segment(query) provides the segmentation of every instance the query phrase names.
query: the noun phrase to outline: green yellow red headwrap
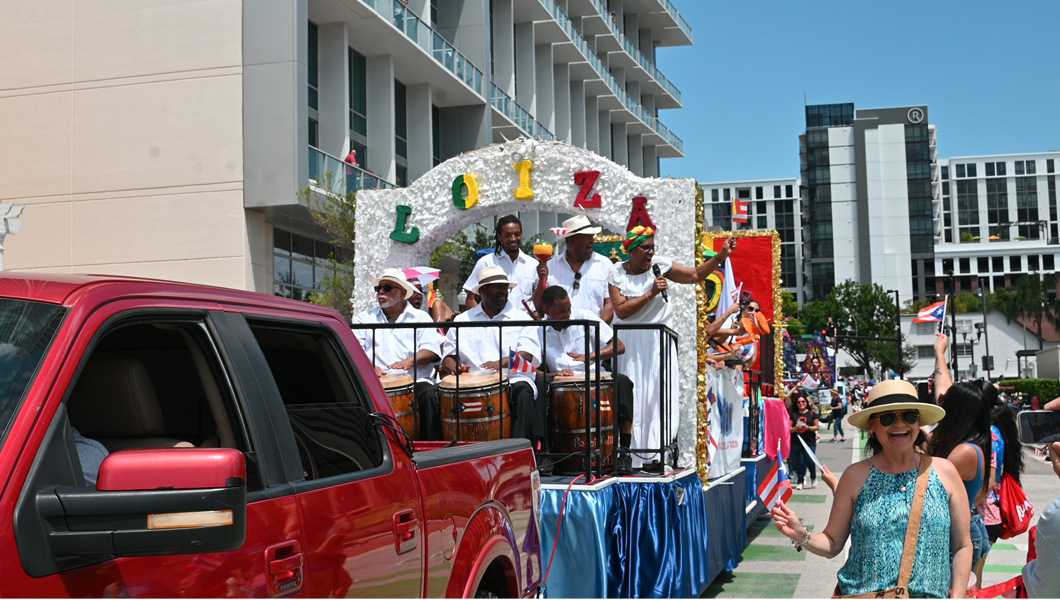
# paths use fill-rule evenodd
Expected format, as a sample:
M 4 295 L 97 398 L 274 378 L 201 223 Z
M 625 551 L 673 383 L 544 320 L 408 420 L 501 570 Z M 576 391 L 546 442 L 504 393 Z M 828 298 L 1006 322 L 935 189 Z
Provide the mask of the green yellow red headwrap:
M 637 226 L 628 232 L 626 241 L 621 246 L 621 250 L 623 254 L 627 254 L 633 249 L 639 245 L 648 238 L 653 237 L 654 231 L 651 227 L 641 226 Z

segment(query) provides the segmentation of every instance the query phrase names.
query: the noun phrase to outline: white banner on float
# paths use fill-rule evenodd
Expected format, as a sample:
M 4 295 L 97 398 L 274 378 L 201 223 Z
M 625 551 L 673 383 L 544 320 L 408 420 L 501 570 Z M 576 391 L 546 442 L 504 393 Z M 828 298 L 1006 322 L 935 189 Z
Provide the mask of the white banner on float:
M 726 475 L 738 469 L 741 464 L 743 439 L 743 417 L 744 391 L 742 374 L 730 368 L 707 374 L 708 397 L 711 401 L 709 433 L 717 445 L 711 458 L 708 479 L 712 480 Z

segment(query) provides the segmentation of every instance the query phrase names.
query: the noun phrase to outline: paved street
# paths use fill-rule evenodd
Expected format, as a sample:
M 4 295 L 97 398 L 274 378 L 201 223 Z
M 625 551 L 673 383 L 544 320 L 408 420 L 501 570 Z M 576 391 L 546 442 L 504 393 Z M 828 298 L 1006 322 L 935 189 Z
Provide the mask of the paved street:
M 830 560 L 805 552 L 797 552 L 792 544 L 773 527 L 771 519 L 763 518 L 751 525 L 748 532 L 748 545 L 743 554 L 743 560 L 733 574 L 721 574 L 703 595 L 709 598 L 823 598 L 831 596 L 836 582 L 836 573 L 845 561 L 845 552 Z M 1025 449 L 1026 470 L 1023 479 L 1024 489 L 1035 508 L 1035 523 L 1039 513 L 1060 495 L 1060 482 L 1049 463 Z M 1027 547 L 1027 534 L 1007 540 L 999 540 L 990 553 L 984 572 L 984 585 L 994 585 L 1018 575 L 1025 562 Z M 832 499 L 830 491 L 819 478 L 816 489 L 796 490 L 790 503 L 810 531 L 820 531 L 827 523 Z M 826 433 L 822 430 L 822 439 L 817 448 L 818 457 L 838 475 L 853 462 L 860 459 L 862 443 L 857 429 L 846 424 L 847 442 L 832 444 L 830 430 Z

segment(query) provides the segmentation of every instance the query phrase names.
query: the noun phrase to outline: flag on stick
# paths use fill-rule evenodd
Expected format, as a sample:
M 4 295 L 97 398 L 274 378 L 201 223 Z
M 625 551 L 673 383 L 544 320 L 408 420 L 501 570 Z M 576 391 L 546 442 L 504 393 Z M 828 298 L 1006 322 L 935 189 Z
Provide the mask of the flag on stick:
M 820 382 L 808 373 L 806 373 L 799 382 L 800 386 L 807 389 L 814 389 L 819 388 Z
M 733 216 L 732 221 L 735 223 L 747 223 L 749 219 L 749 212 L 748 208 L 749 202 L 742 201 L 738 198 L 733 198 Z
M 518 352 L 511 349 L 509 359 L 509 373 L 522 373 L 531 374 L 536 373 L 536 369 L 531 362 L 523 358 Z
M 945 299 L 943 302 L 939 302 L 926 307 L 920 310 L 917 317 L 914 319 L 914 323 L 933 322 L 942 322 L 945 318 L 947 301 Z
M 766 506 L 767 511 L 771 511 L 778 501 L 788 502 L 793 493 L 788 475 L 784 466 L 784 458 L 778 449 L 778 453 L 777 460 L 772 467 L 764 481 L 758 489 L 758 495 Z

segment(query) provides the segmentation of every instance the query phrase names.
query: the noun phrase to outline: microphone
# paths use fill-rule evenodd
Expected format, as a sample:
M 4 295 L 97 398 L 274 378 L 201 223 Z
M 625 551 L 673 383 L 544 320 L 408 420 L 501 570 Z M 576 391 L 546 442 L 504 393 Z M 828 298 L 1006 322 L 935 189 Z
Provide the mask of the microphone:
M 657 278 L 661 276 L 661 272 L 659 267 L 657 264 L 653 264 L 652 267 L 653 275 Z M 668 295 L 666 289 L 662 289 L 661 294 L 664 300 L 664 301 L 668 303 Z

